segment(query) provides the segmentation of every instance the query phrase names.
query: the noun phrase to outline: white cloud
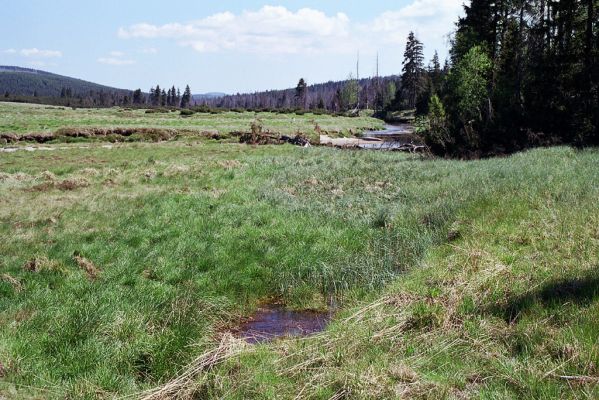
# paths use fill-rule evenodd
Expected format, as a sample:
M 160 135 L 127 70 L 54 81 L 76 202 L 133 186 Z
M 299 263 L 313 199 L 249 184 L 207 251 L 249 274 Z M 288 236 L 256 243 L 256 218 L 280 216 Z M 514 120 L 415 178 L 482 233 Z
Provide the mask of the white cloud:
M 360 49 L 366 53 L 375 51 L 393 45 L 403 46 L 410 30 L 414 30 L 427 49 L 446 49 L 447 36 L 453 29 L 455 21 L 462 11 L 463 0 L 413 0 L 410 4 L 397 10 L 390 10 L 382 13 L 372 20 L 365 23 L 353 23 L 345 13 L 328 15 L 319 10 L 304 8 L 294 12 L 282 6 L 265 6 L 256 11 L 245 11 L 239 14 L 225 12 L 212 15 L 199 20 L 183 23 L 177 22 L 160 25 L 141 23 L 119 29 L 118 34 L 123 39 L 168 39 L 199 52 L 234 51 L 249 53 L 272 54 L 302 54 L 306 53 L 333 54 L 351 54 Z
M 343 48 L 349 35 L 349 19 L 343 12 L 329 17 L 321 11 L 305 8 L 293 12 L 281 6 L 265 6 L 257 11 L 245 11 L 238 15 L 227 12 L 216 14 L 190 23 L 171 23 L 159 26 L 143 23 L 120 29 L 118 33 L 121 38 L 161 38 L 174 39 L 181 45 L 190 47 L 199 52 L 209 52 L 231 50 L 253 53 L 288 54 L 310 52 L 317 52 Z
M 62 56 L 62 52 L 54 50 L 41 50 L 37 48 L 31 48 L 27 49 L 21 49 L 19 53 L 23 56 L 27 57 L 44 58 L 60 57 Z
M 2 53 L 7 54 L 14 54 L 18 52 L 16 50 L 11 48 L 12 49 L 7 49 L 2 51 Z
M 384 43 L 395 44 L 404 44 L 409 31 L 414 31 L 419 39 L 428 47 L 445 47 L 447 37 L 453 30 L 458 17 L 462 12 L 463 0 L 416 0 L 409 5 L 397 11 L 387 11 L 378 16 L 371 24 L 370 30 L 376 35 L 381 38 Z
M 125 59 L 114 57 L 101 57 L 96 60 L 100 63 L 108 65 L 117 66 L 122 66 L 135 64 L 134 60 Z

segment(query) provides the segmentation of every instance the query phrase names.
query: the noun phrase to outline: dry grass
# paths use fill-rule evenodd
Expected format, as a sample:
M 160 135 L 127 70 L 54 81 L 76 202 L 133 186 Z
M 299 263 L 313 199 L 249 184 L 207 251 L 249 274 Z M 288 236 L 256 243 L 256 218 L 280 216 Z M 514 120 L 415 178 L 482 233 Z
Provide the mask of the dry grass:
M 97 279 L 100 273 L 99 268 L 94 265 L 94 263 L 78 254 L 74 254 L 73 258 L 77 265 L 88 275 L 89 279 L 93 280 Z
M 252 349 L 244 340 L 234 338 L 231 334 L 225 334 L 218 345 L 211 350 L 199 356 L 183 369 L 183 372 L 174 379 L 163 385 L 140 394 L 139 397 L 144 400 L 168 400 L 172 399 L 181 400 L 188 400 L 197 399 L 202 391 L 202 385 L 205 374 L 218 365 L 237 356 L 243 352 L 253 351 Z

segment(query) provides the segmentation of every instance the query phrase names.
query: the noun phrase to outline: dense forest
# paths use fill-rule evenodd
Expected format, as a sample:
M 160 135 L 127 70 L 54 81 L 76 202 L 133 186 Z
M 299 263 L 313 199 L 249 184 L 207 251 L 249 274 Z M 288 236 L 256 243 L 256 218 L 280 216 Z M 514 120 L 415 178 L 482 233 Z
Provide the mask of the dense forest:
M 429 105 L 421 113 L 429 112 L 424 128 L 429 143 L 436 152 L 457 155 L 479 155 L 513 151 L 532 146 L 562 143 L 577 145 L 595 145 L 599 143 L 599 9 L 599 0 L 499 0 L 495 1 L 473 0 L 465 9 L 465 16 L 457 22 L 451 50 L 451 67 L 433 91 L 427 89 L 429 78 L 420 63 L 417 94 Z

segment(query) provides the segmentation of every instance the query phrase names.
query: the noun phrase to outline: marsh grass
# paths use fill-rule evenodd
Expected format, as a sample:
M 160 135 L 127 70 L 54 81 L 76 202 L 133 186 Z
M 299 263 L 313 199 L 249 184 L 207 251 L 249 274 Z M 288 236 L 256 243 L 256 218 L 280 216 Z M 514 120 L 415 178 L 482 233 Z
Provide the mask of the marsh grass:
M 383 125 L 382 121 L 365 116 L 353 118 L 307 113 L 303 115 L 262 112 L 225 112 L 217 114 L 199 113 L 189 116 L 183 116 L 177 111 L 169 111 L 158 113 L 147 113 L 143 110 L 127 110 L 117 107 L 106 109 L 76 109 L 28 104 L 4 103 L 0 104 L 0 133 L 10 133 L 20 135 L 35 133 L 73 132 L 91 130 L 144 128 L 151 134 L 126 138 L 131 141 L 149 139 L 153 140 L 170 136 L 172 131 L 190 133 L 215 132 L 225 136 L 232 132 L 249 131 L 252 122 L 259 119 L 265 132 L 274 132 L 291 136 L 296 133 L 313 134 L 316 125 L 332 136 L 355 134 L 368 129 L 382 129 Z M 109 135 L 103 139 L 122 141 L 117 135 Z M 70 137 L 68 141 L 77 142 L 87 139 L 80 137 Z
M 468 162 L 423 159 L 400 154 L 282 146 L 255 147 L 204 140 L 188 140 L 163 143 L 129 143 L 107 148 L 95 143 L 47 152 L 3 154 L 0 163 L 0 358 L 5 371 L 0 388 L 5 397 L 102 398 L 141 393 L 168 393 L 164 398 L 311 398 L 580 397 L 597 395 L 592 379 L 568 380 L 559 376 L 596 377 L 598 316 L 593 272 L 598 265 L 598 152 L 560 148 L 536 150 L 507 158 Z M 228 338 L 226 331 L 266 299 L 277 299 L 296 309 L 327 309 L 334 302 L 338 313 L 327 331 L 314 337 L 249 347 Z M 23 268 L 34 259 L 53 268 Z M 65 190 L 57 182 L 87 182 Z

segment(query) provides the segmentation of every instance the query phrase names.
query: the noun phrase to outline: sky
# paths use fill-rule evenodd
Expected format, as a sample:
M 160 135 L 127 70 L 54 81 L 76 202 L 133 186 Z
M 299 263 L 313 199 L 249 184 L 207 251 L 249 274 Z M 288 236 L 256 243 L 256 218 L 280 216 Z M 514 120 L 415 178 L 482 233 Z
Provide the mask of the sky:
M 251 0 L 241 1 L 219 0 L 101 0 L 0 0 L 2 19 L 0 26 L 0 65 L 10 65 L 40 69 L 120 88 L 149 90 L 154 85 L 183 87 L 189 83 L 193 93 L 220 92 L 231 93 L 294 87 L 301 76 L 311 83 L 345 79 L 351 73 L 356 74 L 356 59 L 360 59 L 360 77 L 374 76 L 378 52 L 380 75 L 400 74 L 407 35 L 412 30 L 423 43 L 427 63 L 437 49 L 442 61 L 447 57 L 449 37 L 462 10 L 463 0 L 287 0 L 271 1 Z

